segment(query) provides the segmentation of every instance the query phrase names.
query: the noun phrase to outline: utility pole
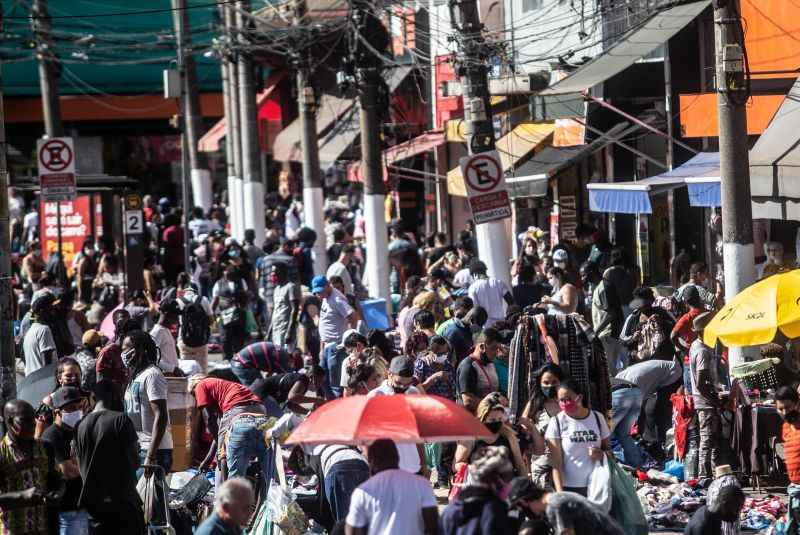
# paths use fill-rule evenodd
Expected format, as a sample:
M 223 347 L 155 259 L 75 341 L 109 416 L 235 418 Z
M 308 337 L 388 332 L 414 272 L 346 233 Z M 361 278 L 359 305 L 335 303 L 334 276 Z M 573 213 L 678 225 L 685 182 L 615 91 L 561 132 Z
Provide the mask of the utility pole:
M 753 233 L 745 102 L 749 95 L 744 73 L 743 46 L 739 5 L 739 0 L 714 0 L 715 43 L 716 53 L 716 86 L 718 94 L 718 110 L 723 246 L 723 257 L 726 300 L 730 300 L 755 281 Z M 746 360 L 742 348 L 730 348 L 729 362 L 732 367 Z
M 63 129 L 61 121 L 60 104 L 57 87 L 58 73 L 58 60 L 53 49 L 51 38 L 51 26 L 48 11 L 47 0 L 34 0 L 32 7 L 32 23 L 36 38 L 40 87 L 46 136 L 50 138 L 58 137 L 63 135 Z M 61 202 L 56 202 L 57 232 L 57 253 L 62 254 L 61 207 Z M 42 218 L 45 213 L 42 209 Z
M 233 227 L 233 216 L 232 197 L 235 186 L 234 139 L 235 134 L 232 125 L 232 97 L 230 88 L 231 76 L 230 50 L 228 41 L 230 33 L 226 18 L 228 10 L 227 5 L 219 5 L 220 19 L 223 25 L 223 35 L 220 41 L 223 45 L 220 51 L 220 61 L 223 96 L 223 109 L 226 122 L 225 148 L 226 174 L 228 198 L 227 204 L 231 209 L 230 217 L 231 221 L 231 227 Z
M 488 86 L 485 47 L 477 0 L 450 0 L 451 23 L 454 29 L 459 35 L 460 46 L 457 61 L 457 70 L 462 88 L 465 113 L 465 127 L 468 150 L 470 155 L 491 151 L 495 149 L 494 131 Z M 510 284 L 509 261 L 511 257 L 510 243 L 504 220 L 483 223 L 476 226 L 476 231 L 479 257 L 486 263 L 489 275 Z
M 16 398 L 16 379 L 14 345 L 13 337 L 9 334 L 13 332 L 14 307 L 10 253 L 10 220 L 8 196 L 9 177 L 6 158 L 7 150 L 3 101 L 1 62 L 0 64 L 0 332 L 5 333 L 0 339 L 0 402 L 4 406 L 6 401 Z M 3 27 L 3 8 L 0 2 L 0 31 Z
M 385 189 L 381 156 L 381 111 L 389 107 L 380 105 L 380 86 L 384 85 L 384 91 L 388 91 L 381 76 L 382 60 L 375 54 L 385 50 L 388 45 L 388 32 L 373 11 L 374 7 L 368 0 L 357 0 L 352 3 L 356 13 L 357 29 L 359 37 L 355 60 L 357 67 L 356 77 L 358 86 L 360 113 L 361 168 L 364 180 L 364 211 L 367 255 L 366 270 L 370 297 L 385 299 L 388 308 L 391 302 L 389 282 L 388 237 L 385 213 Z
M 187 0 L 172 0 L 174 30 L 178 47 L 183 50 L 183 77 L 185 102 L 182 109 L 185 113 L 184 124 L 193 196 L 193 206 L 201 206 L 206 213 L 210 208 L 213 202 L 213 198 L 210 174 L 207 165 L 205 156 L 198 151 L 198 141 L 203 130 L 202 117 L 200 107 L 196 62 L 192 53 L 191 40 L 191 28 L 189 22 L 189 12 L 187 8 Z M 190 216 L 187 212 L 187 223 Z
M 228 177 L 228 202 L 230 207 L 231 235 L 237 239 L 242 240 L 244 232 L 244 223 L 242 165 L 242 142 L 240 123 L 240 112 L 238 82 L 238 66 L 237 55 L 235 51 L 236 39 L 235 9 L 233 5 L 223 5 L 226 42 L 228 49 L 226 56 L 228 67 L 228 90 L 230 97 L 230 115 L 226 117 L 228 121 L 228 134 L 232 147 L 233 174 Z
M 184 270 L 189 270 L 190 262 L 191 236 L 188 225 L 192 207 L 190 195 L 189 179 L 187 175 L 189 168 L 187 127 L 186 78 L 184 41 L 179 37 L 182 33 L 178 29 L 184 22 L 177 6 L 180 0 L 172 0 L 174 22 L 178 36 L 177 43 L 177 61 L 180 77 L 179 120 L 178 119 L 181 136 L 181 191 L 183 214 L 183 226 L 184 248 L 183 254 Z
M 250 0 L 238 0 L 236 6 L 236 16 L 238 24 L 238 42 L 240 49 L 238 53 L 238 79 L 242 157 L 242 164 L 244 219 L 244 228 L 240 230 L 253 229 L 255 233 L 255 244 L 263 244 L 265 236 L 264 186 L 261 181 L 258 132 L 256 99 L 254 81 L 254 68 L 250 52 L 246 49 L 250 44 L 246 33 L 249 26 Z
M 306 225 L 316 232 L 317 239 L 314 245 L 314 274 L 325 274 L 328 267 L 324 227 L 324 202 L 320 168 L 316 118 L 316 99 L 313 85 L 310 80 L 310 60 L 308 51 L 299 52 L 297 63 L 297 93 L 301 134 L 302 169 L 303 185 L 303 200 Z M 305 0 L 299 0 L 296 7 L 294 23 L 297 32 L 307 9 Z

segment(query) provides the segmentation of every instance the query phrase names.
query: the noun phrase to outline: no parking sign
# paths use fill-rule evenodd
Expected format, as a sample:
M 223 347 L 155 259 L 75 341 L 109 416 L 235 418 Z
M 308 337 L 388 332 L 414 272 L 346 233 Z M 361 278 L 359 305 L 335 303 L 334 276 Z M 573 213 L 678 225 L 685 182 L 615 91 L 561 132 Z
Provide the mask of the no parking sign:
M 498 151 L 488 151 L 461 158 L 460 164 L 473 215 L 473 220 L 477 224 L 503 219 L 511 216 L 511 207 Z

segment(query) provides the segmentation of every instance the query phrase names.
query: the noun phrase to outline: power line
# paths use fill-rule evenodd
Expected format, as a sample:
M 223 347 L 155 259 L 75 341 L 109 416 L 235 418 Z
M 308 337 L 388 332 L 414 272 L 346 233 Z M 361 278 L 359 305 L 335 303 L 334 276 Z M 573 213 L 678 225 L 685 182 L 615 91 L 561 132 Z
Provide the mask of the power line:
M 222 1 L 211 3 L 194 5 L 190 5 L 180 8 L 168 8 L 134 11 L 110 13 L 72 15 L 58 15 L 45 17 L 52 20 L 55 19 L 75 19 L 98 18 L 125 16 L 133 16 L 164 13 L 171 13 L 171 12 L 214 7 L 230 4 L 234 4 L 237 0 L 220 0 Z M 32 20 L 30 19 L 45 18 L 34 15 L 26 16 L 7 16 L 3 18 L 7 20 L 16 19 Z

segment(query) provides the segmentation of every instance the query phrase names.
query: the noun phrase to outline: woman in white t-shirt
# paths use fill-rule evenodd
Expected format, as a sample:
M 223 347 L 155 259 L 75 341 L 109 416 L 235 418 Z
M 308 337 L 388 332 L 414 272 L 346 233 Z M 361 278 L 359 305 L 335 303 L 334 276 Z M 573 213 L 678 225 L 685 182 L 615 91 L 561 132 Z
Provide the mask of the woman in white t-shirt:
M 561 412 L 551 418 L 545 436 L 550 450 L 551 462 L 553 469 L 553 483 L 557 492 L 570 491 L 586 496 L 592 472 L 597 461 L 601 460 L 603 455 L 610 451 L 609 437 L 610 433 L 607 423 L 603 415 L 584 406 L 577 386 L 571 379 L 560 383 L 557 394 Z

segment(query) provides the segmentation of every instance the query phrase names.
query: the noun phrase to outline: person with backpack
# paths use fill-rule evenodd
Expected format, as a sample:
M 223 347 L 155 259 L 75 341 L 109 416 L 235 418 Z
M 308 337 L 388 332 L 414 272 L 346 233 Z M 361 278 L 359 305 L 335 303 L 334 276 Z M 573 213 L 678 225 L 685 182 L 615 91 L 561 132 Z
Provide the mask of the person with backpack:
M 180 295 L 178 302 L 181 308 L 179 319 L 180 324 L 177 344 L 179 355 L 181 359 L 196 361 L 204 374 L 207 370 L 208 364 L 208 344 L 210 337 L 210 327 L 213 316 L 210 304 L 206 298 L 197 292 L 193 286 L 189 285 L 177 291 Z

